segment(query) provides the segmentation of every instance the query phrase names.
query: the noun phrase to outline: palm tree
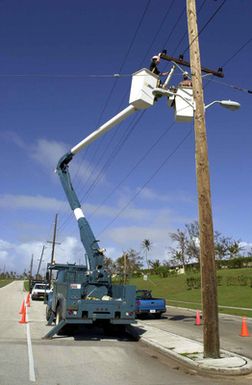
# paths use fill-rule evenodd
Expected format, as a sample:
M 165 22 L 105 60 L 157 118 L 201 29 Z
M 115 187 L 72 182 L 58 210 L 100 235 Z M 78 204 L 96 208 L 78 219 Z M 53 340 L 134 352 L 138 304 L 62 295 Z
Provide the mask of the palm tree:
M 152 248 L 152 244 L 151 240 L 147 239 L 144 239 L 142 242 L 142 248 L 145 253 L 145 258 L 148 271 L 149 269 L 149 262 L 147 257 L 148 253 L 151 249 Z

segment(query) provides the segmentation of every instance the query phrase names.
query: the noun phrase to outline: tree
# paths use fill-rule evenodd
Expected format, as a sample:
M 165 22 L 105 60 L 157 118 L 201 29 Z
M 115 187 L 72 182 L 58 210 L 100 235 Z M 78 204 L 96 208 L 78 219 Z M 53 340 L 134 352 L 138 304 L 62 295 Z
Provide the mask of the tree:
M 145 257 L 146 265 L 149 271 L 149 262 L 147 256 L 149 251 L 151 250 L 152 246 L 152 242 L 148 239 L 144 239 L 142 242 L 142 248 L 145 253 Z
M 140 270 L 143 266 L 143 258 L 138 252 L 133 249 L 130 249 L 125 252 L 123 252 L 122 256 L 118 258 L 115 262 L 116 270 L 118 274 L 123 275 L 127 277 L 131 275 L 140 271 Z
M 200 263 L 200 250 L 199 231 L 199 226 L 198 221 L 194 221 L 194 222 L 185 225 L 188 234 L 188 238 L 187 253 L 190 260 L 196 260 L 196 262 Z
M 161 265 L 161 263 L 159 259 L 154 259 L 156 260 L 149 261 L 151 269 L 152 269 L 155 274 L 158 274 L 158 271 Z
M 215 249 L 215 258 L 218 260 L 220 260 L 224 258 L 228 255 L 229 247 L 231 238 L 223 236 L 222 236 L 220 232 L 216 231 L 215 231 L 214 235 Z
M 236 241 L 231 241 L 233 242 L 229 245 L 228 250 L 230 258 L 234 258 L 237 257 L 241 250 L 242 252 L 243 248 L 240 244 L 240 240 Z
M 107 270 L 110 274 L 114 274 L 116 271 L 116 263 L 110 258 L 105 256 L 104 259 L 104 266 L 105 270 Z
M 188 263 L 188 254 L 187 256 L 188 240 L 185 231 L 178 229 L 177 228 L 177 232 L 173 233 L 170 233 L 170 237 L 173 241 L 177 242 L 178 246 L 176 249 L 172 248 L 170 248 L 170 253 L 172 257 L 172 264 L 176 264 L 178 263 L 185 267 L 186 263 Z

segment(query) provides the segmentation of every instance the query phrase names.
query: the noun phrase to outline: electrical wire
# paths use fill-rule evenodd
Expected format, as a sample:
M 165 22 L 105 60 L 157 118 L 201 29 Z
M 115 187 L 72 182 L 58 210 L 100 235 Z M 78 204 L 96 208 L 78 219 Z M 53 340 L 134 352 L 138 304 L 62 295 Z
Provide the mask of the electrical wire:
M 105 168 L 110 166 L 112 162 L 115 158 L 117 154 L 133 131 L 136 126 L 139 122 L 143 115 L 145 111 L 143 111 L 140 115 L 131 126 L 129 126 L 127 131 L 124 137 L 118 145 L 118 146 L 111 155 L 107 160 L 103 167 L 96 176 L 93 183 L 91 184 L 86 192 L 79 200 L 83 203 L 83 201 L 87 199 L 90 194 L 90 193 L 95 187 Z M 62 229 L 66 224 L 71 216 L 71 214 L 69 214 L 67 218 L 62 224 L 60 228 Z
M 152 0 L 148 0 L 145 7 L 141 17 L 137 25 L 136 29 L 132 38 L 130 44 L 119 69 L 119 73 L 121 72 L 128 58 L 130 52 L 135 41 L 140 28 L 142 24 L 149 7 Z M 117 79 L 116 79 L 110 90 L 110 91 L 103 108 L 99 116 L 96 126 L 99 126 L 101 120 L 115 90 L 117 83 Z M 99 154 L 99 150 L 102 145 L 104 141 L 104 136 L 99 143 L 99 144 L 95 152 L 94 156 L 94 158 L 98 152 Z M 86 183 L 88 184 L 88 180 Z
M 171 31 L 168 36 L 166 40 L 163 45 L 163 47 L 166 47 L 168 42 L 170 39 L 175 30 L 176 26 L 178 26 L 179 22 L 184 15 L 186 10 L 186 6 L 185 6 L 179 15 L 174 24 L 172 28 L 171 27 Z
M 223 0 L 223 1 L 211 16 L 204 25 L 199 31 L 198 34 L 192 41 L 188 46 L 183 52 L 183 55 L 187 52 L 194 41 L 195 41 L 196 37 L 197 39 L 209 24 L 215 17 L 219 12 L 226 2 L 226 0 Z
M 115 216 L 101 231 L 98 235 L 99 236 L 107 230 L 121 215 L 136 198 L 143 190 L 153 179 L 159 172 L 173 155 L 175 154 L 186 140 L 192 133 L 193 132 L 193 128 L 191 128 L 179 143 L 171 153 L 163 160 L 159 166 L 146 181 L 141 187 L 130 199 L 118 212 Z
M 217 79 L 214 79 L 211 77 L 208 78 L 208 83 L 211 82 L 217 83 L 236 90 L 247 93 L 252 94 L 252 90 L 239 86 L 222 81 L 218 81 Z M 251 37 L 234 52 L 222 65 L 222 67 L 226 67 L 243 49 L 250 43 L 252 42 L 252 37 Z
M 187 35 L 188 33 L 187 28 L 186 30 L 180 39 L 174 50 L 172 54 L 173 55 L 175 54 L 178 48 L 181 44 L 184 39 Z M 197 14 L 201 14 L 200 13 L 204 6 L 207 0 L 204 0 L 199 9 L 197 13 Z
M 227 0 L 224 0 L 220 6 L 217 9 L 214 13 L 208 20 L 202 28 L 199 33 L 199 34 L 203 32 L 203 31 L 207 26 L 213 19 L 222 7 L 226 1 Z M 184 8 L 177 19 L 175 25 L 177 25 L 179 21 L 182 17 L 184 13 L 185 9 L 186 8 Z M 169 35 L 165 45 L 166 45 L 172 35 L 173 31 L 174 33 L 174 29 L 173 27 Z M 207 0 L 205 0 L 200 9 L 200 11 L 203 7 L 206 1 Z M 133 171 L 133 168 L 129 173 L 130 175 Z M 127 52 L 126 57 L 127 58 L 129 52 Z M 184 51 L 185 53 L 186 51 L 190 46 Z M 106 164 L 105 164 L 103 170 L 106 166 Z M 115 189 L 112 191 L 116 191 L 116 187 Z M 133 45 L 130 45 L 130 49 L 132 46 Z M 165 19 L 166 18 L 162 19 L 165 20 Z M 172 6 L 173 2 L 171 5 Z M 149 6 L 149 3 L 148 4 Z M 136 34 L 135 35 L 136 37 Z M 96 179 L 97 181 L 97 178 Z M 89 190 L 90 192 L 90 189 Z
M 107 160 L 107 161 L 96 177 L 91 186 L 89 187 L 87 192 L 85 196 L 81 198 L 80 202 L 81 200 L 82 202 L 84 198 L 85 200 L 92 189 L 93 190 L 98 181 L 100 176 L 102 175 L 102 171 L 108 166 L 111 164 L 112 159 L 114 159 L 111 154 L 110 160 Z M 178 17 L 174 26 L 174 27 L 171 28 L 171 31 L 166 42 L 168 42 L 174 31 L 175 26 L 177 25 L 179 21 L 182 17 L 185 11 L 186 7 L 184 7 L 184 8 Z M 145 11 L 139 24 L 136 32 L 138 32 L 140 25 L 146 12 L 146 8 Z M 165 22 L 166 17 L 169 12 L 168 12 L 167 12 L 161 24 Z M 129 49 L 128 52 L 126 54 L 124 61 L 127 59 L 129 53 Z M 174 3 L 174 0 L 171 4 L 169 9 L 167 10 L 169 11 Z M 135 32 L 133 40 L 135 39 L 136 35 L 136 33 Z M 130 48 L 132 47 L 133 43 L 131 43 Z M 158 32 L 161 29 L 160 26 Z M 122 65 L 120 68 L 121 71 L 122 67 Z M 149 4 L 148 2 L 147 6 L 147 8 Z M 134 171 L 132 169 L 132 171 L 130 173 Z
M 160 22 L 159 27 L 152 40 L 147 51 L 140 64 L 141 67 L 145 61 L 157 38 L 165 22 L 165 21 L 170 13 L 171 10 L 175 2 L 175 0 L 172 0 L 172 1 L 169 8 L 167 10 L 164 16 L 163 17 L 162 21 Z
M 96 214 L 99 209 L 113 194 L 128 178 L 137 168 L 147 157 L 150 153 L 157 145 L 168 133 L 175 124 L 174 122 L 167 128 L 169 129 L 165 128 L 165 129 L 157 139 L 147 150 L 138 160 L 135 164 L 129 171 L 120 181 L 100 203 L 90 215 L 89 218 Z
M 151 0 L 149 0 L 146 4 L 140 20 L 138 24 L 130 44 L 123 60 L 121 65 L 119 69 L 119 72 L 121 72 L 125 64 L 131 50 L 136 38 L 143 21 L 151 2 Z M 105 111 L 111 98 L 114 91 L 117 83 L 117 79 L 116 79 L 111 89 L 107 98 L 104 106 L 99 116 L 97 126 L 98 126 Z M 99 151 L 99 149 L 102 144 L 103 140 L 101 140 L 97 149 L 94 155 L 95 156 Z M 96 177 L 92 184 L 93 187 L 97 182 L 98 180 L 98 177 Z M 73 179 L 76 178 L 78 172 L 77 172 L 74 177 Z M 117 74 L 117 78 L 118 77 L 121 75 Z M 85 154 L 87 155 L 88 148 Z M 88 184 L 88 181 L 86 181 L 86 184 Z M 85 159 L 83 158 L 82 162 Z M 66 221 L 64 221 L 65 225 Z M 101 173 L 97 174 L 100 175 L 100 174 Z M 80 165 L 79 168 L 80 170 Z M 91 176 L 91 171 L 90 174 Z
M 211 77 L 209 77 L 208 81 L 210 82 L 217 83 L 230 88 L 243 92 L 247 93 L 252 94 L 252 90 L 235 85 L 227 83 L 228 82 L 220 81 L 216 80 L 218 79 L 214 79 Z
M 59 79 L 98 79 L 105 78 L 103 79 L 112 78 L 125 78 L 130 77 L 133 75 L 131 74 L 118 74 L 120 73 L 112 74 L 87 74 L 83 75 L 69 74 L 46 74 L 40 73 L 42 74 L 0 74 L 0 78 L 38 78 Z
M 228 63 L 242 51 L 248 44 L 252 42 L 252 37 L 245 42 L 247 43 L 244 43 L 237 51 L 236 50 L 234 54 L 223 63 L 222 67 L 226 67 Z

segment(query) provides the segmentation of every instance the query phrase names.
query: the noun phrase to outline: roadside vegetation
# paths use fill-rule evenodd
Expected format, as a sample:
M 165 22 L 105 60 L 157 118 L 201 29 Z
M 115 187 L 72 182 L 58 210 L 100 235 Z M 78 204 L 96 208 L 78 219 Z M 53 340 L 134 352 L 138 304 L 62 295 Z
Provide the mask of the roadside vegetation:
M 25 280 L 24 283 L 24 290 L 28 292 L 29 290 L 29 280 Z
M 14 280 L 12 279 L 0 279 L 0 288 L 5 286 L 12 282 Z
M 184 229 L 177 229 L 177 231 L 169 234 L 172 244 L 167 253 L 167 259 L 162 261 L 157 258 L 150 258 L 153 241 L 145 239 L 141 242 L 140 251 L 130 249 L 125 252 L 115 262 L 107 258 L 106 263 L 108 269 L 114 277 L 114 281 L 120 283 L 129 283 L 134 285 L 139 289 L 147 289 L 152 290 L 153 296 L 166 298 L 167 304 L 195 309 L 201 309 L 200 253 L 199 234 L 199 229 L 197 221 L 185 225 Z M 252 317 L 252 304 L 251 300 L 252 296 L 252 250 L 244 250 L 242 240 L 237 240 L 223 235 L 216 230 L 214 234 L 215 249 L 216 271 L 218 286 L 218 297 L 219 311 L 224 313 Z M 232 307 L 247 308 L 247 310 L 232 309 Z
M 152 252 L 153 242 L 146 238 L 139 244 L 139 251 L 132 249 L 127 250 L 115 260 L 105 257 L 105 268 L 111 273 L 114 283 L 123 284 L 129 283 L 135 285 L 137 289 L 151 289 L 153 296 L 166 298 L 167 305 L 196 309 L 201 309 L 200 251 L 198 221 L 185 225 L 184 229 L 179 229 L 175 232 L 169 234 L 172 244 L 167 253 L 167 258 L 163 260 L 153 257 Z M 243 250 L 243 242 L 223 235 L 215 230 L 214 238 L 217 282 L 218 286 L 218 299 L 219 311 L 223 313 L 252 317 L 252 250 Z M 19 276 L 14 272 L 0 273 L 0 288 L 16 279 L 24 279 L 24 290 L 29 291 L 29 274 L 25 272 Z M 237 307 L 245 309 L 232 309 Z
M 135 285 L 139 289 L 147 289 L 152 290 L 153 297 L 162 297 L 166 299 L 168 305 L 201 310 L 201 293 L 200 286 L 196 288 L 192 288 L 187 285 L 187 280 L 193 277 L 198 283 L 199 274 L 193 275 L 190 273 L 186 274 L 172 274 L 167 277 L 163 278 L 157 275 L 147 275 L 130 279 L 128 283 Z M 252 317 L 252 286 L 244 285 L 244 281 L 241 285 L 240 277 L 244 277 L 248 276 L 252 279 L 252 271 L 251 267 L 246 269 L 222 270 L 218 270 L 217 273 L 219 285 L 218 286 L 218 297 L 219 311 L 223 313 L 243 316 Z M 225 307 L 235 307 L 251 309 L 251 310 L 246 310 L 230 309 Z

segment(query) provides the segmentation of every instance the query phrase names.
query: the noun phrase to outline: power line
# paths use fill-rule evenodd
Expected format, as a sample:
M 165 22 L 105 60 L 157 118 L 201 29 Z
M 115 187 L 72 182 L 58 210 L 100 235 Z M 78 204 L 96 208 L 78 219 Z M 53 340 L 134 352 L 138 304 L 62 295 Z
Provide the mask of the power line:
M 103 166 L 103 167 L 96 176 L 94 181 L 89 187 L 84 195 L 80 198 L 80 202 L 84 203 L 83 202 L 84 199 L 87 199 L 90 193 L 96 186 L 105 168 L 110 166 L 112 162 L 115 158 L 117 154 L 133 131 L 134 129 L 141 119 L 145 111 L 141 111 L 143 112 L 135 120 L 132 125 L 129 126 L 127 131 L 125 135 L 114 151 L 107 160 Z M 66 219 L 62 224 L 60 228 L 61 229 L 63 229 L 66 225 L 68 221 L 71 216 L 71 214 L 69 214 Z
M 134 34 L 130 44 L 119 69 L 119 72 L 121 72 L 129 55 L 129 54 L 134 43 L 139 30 L 141 26 L 143 21 L 152 0 L 148 0 L 145 7 Z M 104 113 L 109 103 L 116 86 L 117 82 L 117 78 L 115 81 L 110 90 L 107 98 L 103 108 L 100 114 L 97 122 L 97 126 L 99 126 L 99 124 Z M 95 157 L 101 145 L 104 140 L 104 138 L 102 138 L 102 139 L 99 144 L 99 145 L 94 154 Z M 87 155 L 89 148 L 88 146 L 86 153 L 85 151 L 85 155 Z M 78 170 L 74 177 L 75 179 L 77 175 L 79 171 L 79 170 Z M 84 159 L 84 157 L 83 156 L 82 163 Z M 88 182 L 89 181 L 85 182 L 88 183 Z M 90 179 L 89 177 L 88 180 Z
M 105 169 L 109 169 L 108 168 L 115 159 L 117 155 L 130 136 L 137 125 L 142 118 L 142 117 L 145 112 L 146 111 L 142 111 L 141 113 L 135 120 L 128 128 L 118 145 L 114 149 L 109 157 L 106 161 L 101 169 L 98 174 L 95 180 L 89 188 L 86 193 L 84 197 L 81 198 L 81 202 L 82 201 L 88 197 L 90 193 L 95 187 L 100 178 L 100 177 Z
M 226 82 L 222 81 L 221 82 L 216 79 L 214 79 L 210 77 L 208 80 L 210 82 L 218 83 L 233 89 L 243 92 L 247 93 L 252 94 L 252 90 L 248 89 L 249 88 L 241 87 L 236 85 L 230 84 Z M 224 67 L 234 59 L 248 44 L 252 42 L 252 37 L 251 37 L 243 44 L 223 63 L 222 67 Z
M 119 211 L 116 215 L 102 230 L 98 235 L 99 236 L 109 227 L 113 224 L 120 215 L 125 211 L 132 201 L 136 199 L 136 198 L 142 191 L 160 171 L 171 157 L 175 154 L 182 145 L 191 134 L 193 131 L 192 127 L 188 132 L 175 148 L 161 163 L 157 169 L 154 172 L 141 187 L 131 198 Z
M 217 83 L 233 89 L 243 92 L 247 93 L 252 94 L 252 90 L 228 83 L 223 81 L 219 81 L 215 79 L 209 77 L 208 81 L 211 82 Z
M 130 77 L 133 75 L 131 74 L 121 74 L 117 73 L 113 74 L 87 74 L 83 75 L 71 74 L 49 74 L 39 73 L 37 74 L 0 74 L 0 78 L 38 78 L 59 79 L 93 79 L 98 79 L 105 78 L 103 79 L 112 78 L 123 78 Z
M 204 25 L 199 31 L 198 34 L 187 48 L 183 51 L 183 55 L 188 51 L 191 45 L 195 40 L 195 39 L 199 37 L 200 35 L 205 29 L 214 18 L 219 12 L 226 2 L 226 0 L 223 0 L 223 1 L 211 16 Z
M 232 59 L 233 61 L 233 58 L 237 56 L 248 44 L 252 42 L 252 37 L 245 42 L 247 43 L 245 43 L 236 51 L 235 52 L 232 56 L 223 63 L 222 67 L 226 66 Z
M 173 27 L 172 27 L 167 39 L 166 40 L 163 46 L 164 48 L 168 45 L 167 44 L 171 37 L 174 32 L 175 29 L 181 19 L 185 13 L 186 9 L 186 6 L 185 6 L 179 15 L 174 24 Z
M 184 33 L 180 39 L 178 43 L 173 51 L 173 54 L 175 54 L 175 53 L 182 42 L 187 35 L 188 34 L 187 29 L 186 29 Z M 198 11 L 198 13 L 199 15 L 204 6 L 207 0 L 204 0 L 204 1 L 201 5 Z
M 105 201 L 111 197 L 114 193 L 128 178 L 147 157 L 150 153 L 157 145 L 166 135 L 174 125 L 174 121 L 169 127 L 165 129 L 157 139 L 140 158 L 130 170 L 112 190 L 102 201 L 91 214 L 89 217 L 90 219 L 93 215 L 97 214 L 96 213 Z
M 148 54 L 149 54 L 150 50 L 152 47 L 163 26 L 165 21 L 169 14 L 175 2 L 175 0 L 172 0 L 172 1 L 169 8 L 167 10 L 164 16 L 163 17 L 162 21 L 160 22 L 159 27 L 151 42 L 149 46 L 149 48 L 146 53 L 140 64 L 141 67 L 143 63 L 144 63 L 146 59 Z

